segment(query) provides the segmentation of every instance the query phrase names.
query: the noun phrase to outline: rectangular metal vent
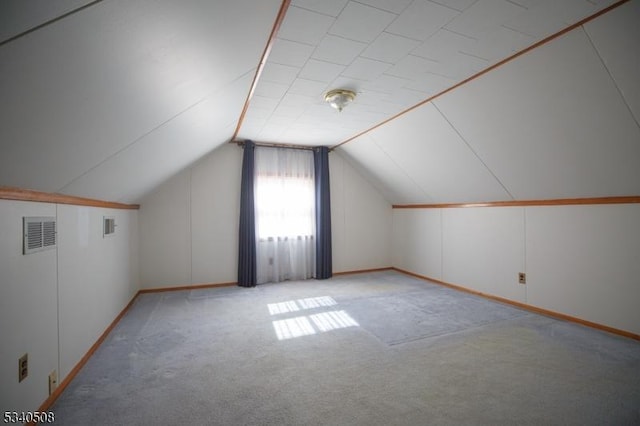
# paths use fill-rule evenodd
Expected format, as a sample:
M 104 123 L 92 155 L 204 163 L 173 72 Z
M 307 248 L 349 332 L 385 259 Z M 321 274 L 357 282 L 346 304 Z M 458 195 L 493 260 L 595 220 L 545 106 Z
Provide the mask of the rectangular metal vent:
M 57 240 L 56 223 L 56 217 L 23 217 L 23 254 L 29 254 L 40 251 L 55 248 Z
M 110 236 L 114 234 L 116 225 L 115 224 L 115 218 L 113 217 L 106 217 L 106 215 L 103 219 L 103 237 Z

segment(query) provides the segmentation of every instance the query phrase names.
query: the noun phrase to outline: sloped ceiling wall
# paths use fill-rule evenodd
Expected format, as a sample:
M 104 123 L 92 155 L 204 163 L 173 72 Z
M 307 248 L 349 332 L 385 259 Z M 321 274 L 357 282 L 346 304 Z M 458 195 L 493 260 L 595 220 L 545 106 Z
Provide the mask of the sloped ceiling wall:
M 134 202 L 155 186 L 217 146 L 229 140 L 232 135 L 257 66 L 281 4 L 279 0 L 190 1 L 139 0 L 100 2 L 0 47 L 0 185 L 11 186 L 124 202 Z M 88 2 L 74 1 L 41 2 L 42 1 L 3 2 L 0 11 L 3 21 L 13 23 L 3 28 L 2 41 Z
M 404 115 L 363 135 L 339 148 L 375 182 L 390 202 L 396 204 L 461 202 L 640 195 L 640 55 L 635 47 L 640 40 L 640 30 L 637 24 L 640 13 L 640 2 L 634 1 L 626 4 Z
M 131 0 L 0 1 L 0 185 L 124 202 L 137 202 L 146 193 L 211 150 L 231 139 L 282 1 Z M 607 13 L 337 148 L 395 204 L 640 195 L 640 59 L 639 0 L 632 0 Z M 488 65 L 610 4 L 614 0 L 516 0 L 359 0 L 292 0 L 238 136 L 260 141 L 311 144 L 339 143 L 483 68 L 473 58 L 482 52 Z M 322 103 L 322 93 L 336 85 L 353 85 L 360 93 L 354 104 L 340 115 Z M 408 89 L 409 82 L 427 84 L 446 65 L 447 84 Z M 11 37 L 82 6 L 88 7 L 7 43 Z M 457 45 L 465 36 L 473 47 Z

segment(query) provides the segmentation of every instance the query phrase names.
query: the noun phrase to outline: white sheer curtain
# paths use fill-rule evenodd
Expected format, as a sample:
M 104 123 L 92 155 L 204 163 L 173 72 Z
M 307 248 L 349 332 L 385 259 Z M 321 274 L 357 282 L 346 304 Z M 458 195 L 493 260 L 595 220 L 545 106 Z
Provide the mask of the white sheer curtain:
M 257 284 L 287 280 L 307 279 L 315 276 L 315 196 L 313 151 L 296 149 L 255 147 L 255 185 L 254 189 L 256 222 Z

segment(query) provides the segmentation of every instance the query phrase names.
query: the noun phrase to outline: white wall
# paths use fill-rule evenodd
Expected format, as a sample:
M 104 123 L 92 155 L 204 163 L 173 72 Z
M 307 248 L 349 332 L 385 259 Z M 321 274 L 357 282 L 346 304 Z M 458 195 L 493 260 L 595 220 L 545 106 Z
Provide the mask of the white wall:
M 0 412 L 36 410 L 48 396 L 48 374 L 56 369 L 61 382 L 132 298 L 138 289 L 137 211 L 130 211 L 29 202 L 0 200 L 0 342 Z M 57 216 L 58 239 L 57 248 L 22 256 L 22 220 L 24 216 Z M 26 352 L 29 356 L 29 376 L 18 384 L 17 370 L 18 358 Z M 115 217 L 117 226 L 115 235 L 102 239 L 102 219 L 104 215 Z
M 380 192 L 361 176 L 348 161 L 337 152 L 331 152 L 330 157 L 330 171 L 332 222 L 332 238 L 333 272 L 342 272 L 387 267 L 391 266 L 391 242 L 392 210 L 391 206 L 383 197 Z
M 242 150 L 235 145 L 225 144 L 191 167 L 174 176 L 142 200 L 140 209 L 141 281 L 142 288 L 157 288 L 189 285 L 194 284 L 235 282 L 237 278 L 237 251 L 240 177 Z
M 530 304 L 640 334 L 640 218 L 640 204 L 627 205 L 604 205 L 577 207 L 526 208 L 526 260 L 528 269 L 527 300 Z
M 236 282 L 237 268 L 239 202 L 242 150 L 235 145 L 225 144 L 188 169 L 170 179 L 142 200 L 140 213 L 141 283 L 143 288 L 173 287 L 194 284 Z M 390 244 L 392 215 L 389 203 L 336 152 L 330 154 L 330 174 L 331 188 L 334 272 L 386 267 L 391 265 Z
M 35 410 L 48 396 L 48 376 L 51 371 L 58 368 L 58 357 L 57 322 L 58 308 L 57 303 L 56 250 L 49 250 L 22 256 L 22 216 L 56 216 L 56 205 L 52 204 L 34 203 L 0 200 L 0 380 L 0 412 L 10 411 Z M 29 376 L 22 382 L 18 384 L 18 359 L 26 352 L 29 356 Z
M 59 237 L 58 258 L 58 280 L 60 367 L 59 372 L 62 377 L 66 376 L 137 292 L 139 280 L 138 273 L 138 246 L 137 212 L 130 210 L 120 210 L 64 205 L 58 205 L 58 233 Z M 103 216 L 115 217 L 116 230 L 113 235 L 106 237 L 102 236 Z
M 634 333 L 640 333 L 640 310 L 636 308 L 640 295 L 640 204 L 572 206 L 427 209 L 395 209 L 393 215 L 393 266 L 405 270 L 493 295 L 539 307 Z M 527 272 L 527 285 L 518 285 L 518 272 Z

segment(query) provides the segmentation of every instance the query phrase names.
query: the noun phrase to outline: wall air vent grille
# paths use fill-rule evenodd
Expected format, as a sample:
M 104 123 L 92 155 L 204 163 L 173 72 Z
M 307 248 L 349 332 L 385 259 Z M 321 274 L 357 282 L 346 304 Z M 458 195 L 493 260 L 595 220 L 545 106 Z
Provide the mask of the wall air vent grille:
M 23 217 L 23 254 L 29 254 L 40 251 L 55 248 L 57 241 L 56 221 L 55 217 Z
M 103 220 L 103 237 L 110 236 L 114 234 L 115 232 L 115 228 L 116 226 L 114 217 L 104 217 Z

